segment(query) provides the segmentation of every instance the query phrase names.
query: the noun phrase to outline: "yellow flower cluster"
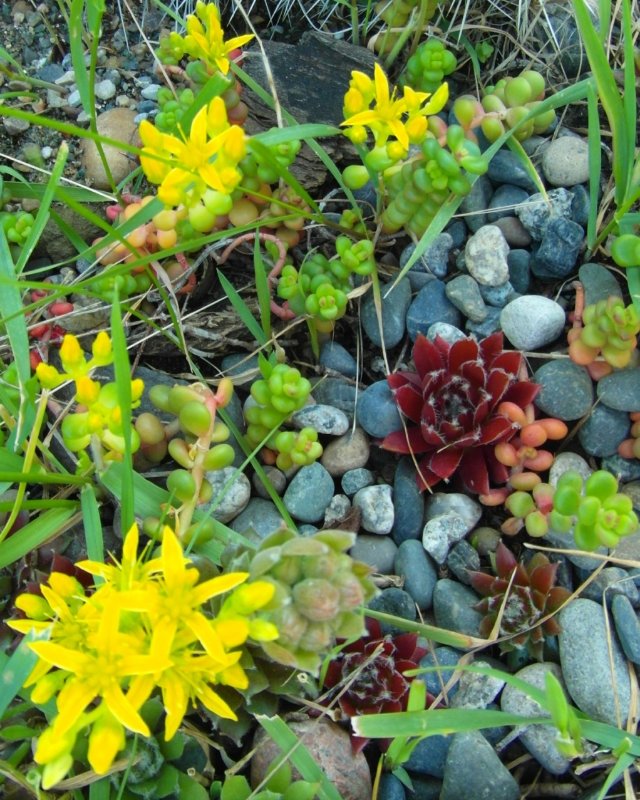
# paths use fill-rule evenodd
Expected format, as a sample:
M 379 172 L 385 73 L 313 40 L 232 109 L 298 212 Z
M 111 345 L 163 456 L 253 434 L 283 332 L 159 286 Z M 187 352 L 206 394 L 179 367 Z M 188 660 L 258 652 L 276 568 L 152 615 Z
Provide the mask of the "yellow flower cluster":
M 279 636 L 276 626 L 254 615 L 273 598 L 274 586 L 265 580 L 246 584 L 248 572 L 231 573 L 200 582 L 199 572 L 185 556 L 176 535 L 168 528 L 164 529 L 160 557 L 145 560 L 146 550 L 138 557 L 138 530 L 134 524 L 125 538 L 121 563 L 79 562 L 77 566 L 101 580 L 94 593 L 87 597 L 78 580 L 56 572 L 42 588 L 42 597 L 23 593 L 15 602 L 28 618 L 7 623 L 23 634 L 33 629 L 48 634 L 49 639 L 28 644 L 39 658 L 24 686 L 32 688 L 31 700 L 43 704 L 55 697 L 57 714 L 38 739 L 34 761 L 44 766 L 42 786 L 46 790 L 64 778 L 73 765 L 72 751 L 79 733 L 88 731 L 88 761 L 96 773 L 105 774 L 124 745 L 126 730 L 148 737 L 150 732 L 139 711 L 157 686 L 166 711 L 165 739 L 173 738 L 191 704 L 198 702 L 222 718 L 237 719 L 232 709 L 211 687 L 222 684 L 242 690 L 248 687 L 248 678 L 239 663 L 246 640 L 271 641 Z M 207 616 L 205 605 L 210 599 L 232 590 L 215 618 Z
M 86 449 L 95 435 L 107 451 L 107 458 L 119 458 L 124 451 L 122 415 L 116 383 L 101 384 L 90 377 L 91 370 L 113 363 L 112 344 L 107 332 L 100 332 L 92 343 L 92 359 L 87 359 L 77 338 L 70 333 L 65 336 L 60 349 L 60 356 L 63 372 L 59 371 L 52 365 L 41 362 L 36 369 L 36 375 L 43 388 L 52 389 L 69 380 L 74 380 L 76 388 L 76 401 L 85 409 L 66 415 L 62 422 L 61 429 L 65 442 L 73 453 Z M 144 387 L 142 380 L 133 379 L 130 390 L 133 409 L 139 405 Z M 132 451 L 138 450 L 140 442 L 137 432 L 132 428 L 131 433 Z
M 229 70 L 229 55 L 253 39 L 253 34 L 244 35 L 230 39 L 225 42 L 224 35 L 220 22 L 220 13 L 215 4 L 207 4 L 198 0 L 196 7 L 196 14 L 187 16 L 186 29 L 187 34 L 184 38 L 184 50 L 191 58 L 202 61 L 212 70 L 216 68 L 226 75 Z
M 428 129 L 427 117 L 440 112 L 448 100 L 448 87 L 445 83 L 432 95 L 414 90 L 408 86 L 404 87 L 402 96 L 397 95 L 395 87 L 390 91 L 388 80 L 382 68 L 376 63 L 373 79 L 360 71 L 353 71 L 349 87 L 344 99 L 344 111 L 345 120 L 342 124 L 350 129 L 345 133 L 354 143 L 363 144 L 367 138 L 367 127 L 373 132 L 376 148 L 385 145 L 391 136 L 394 140 L 388 143 L 389 155 L 396 159 L 405 158 L 410 144 L 419 144 L 424 140 Z
M 182 132 L 181 137 L 159 131 L 152 123 L 146 120 L 142 121 L 139 131 L 143 146 L 140 158 L 142 169 L 150 182 L 159 185 L 158 196 L 167 207 L 182 205 L 190 207 L 197 203 L 209 187 L 227 196 L 232 193 L 243 176 L 237 165 L 246 154 L 246 135 L 241 127 L 229 124 L 224 101 L 218 96 L 198 111 L 188 132 Z

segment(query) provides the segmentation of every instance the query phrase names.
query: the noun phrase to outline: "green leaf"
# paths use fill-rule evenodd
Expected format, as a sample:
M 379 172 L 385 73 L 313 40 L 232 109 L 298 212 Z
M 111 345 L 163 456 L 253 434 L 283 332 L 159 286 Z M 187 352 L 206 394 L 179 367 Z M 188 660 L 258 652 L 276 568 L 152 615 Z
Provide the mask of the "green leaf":
M 40 514 L 12 536 L 4 540 L 0 545 L 0 569 L 12 564 L 31 551 L 35 550 L 46 542 L 68 529 L 76 520 L 76 513 L 73 509 L 61 508 L 55 508 Z
M 99 506 L 96 497 L 94 487 L 90 484 L 86 484 L 81 491 L 81 504 L 83 519 L 83 525 L 87 550 L 87 555 L 90 560 L 104 562 L 104 547 L 103 534 L 99 511 Z M 104 581 L 100 576 L 96 576 L 94 581 L 97 585 Z
M 132 409 L 130 367 L 128 356 L 126 338 L 122 322 L 118 294 L 116 289 L 111 316 L 111 334 L 113 346 L 115 380 L 117 387 L 118 401 L 122 417 L 122 432 L 124 443 L 124 454 L 121 462 L 123 466 L 121 504 L 123 530 L 128 530 L 135 520 L 134 507 L 132 449 L 131 437 Z
M 261 345 L 266 345 L 268 340 L 264 331 L 258 323 L 253 314 L 235 288 L 220 269 L 216 271 L 221 285 L 224 291 L 246 328 Z
M 3 666 L 2 673 L 2 692 L 0 692 L 0 715 L 4 714 L 13 700 L 18 694 L 37 661 L 37 655 L 27 645 L 39 638 L 32 630 L 22 640 L 12 655 Z

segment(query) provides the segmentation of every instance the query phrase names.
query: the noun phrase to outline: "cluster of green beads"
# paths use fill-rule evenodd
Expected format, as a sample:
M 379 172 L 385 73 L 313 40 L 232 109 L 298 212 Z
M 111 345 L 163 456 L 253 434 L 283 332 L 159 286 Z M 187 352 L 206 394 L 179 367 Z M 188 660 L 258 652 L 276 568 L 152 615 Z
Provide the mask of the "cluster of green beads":
M 568 532 L 573 525 L 575 542 L 580 549 L 591 551 L 602 545 L 611 549 L 618 545 L 620 538 L 633 534 L 638 530 L 638 518 L 634 512 L 631 498 L 618 492 L 618 480 L 610 473 L 603 470 L 597 470 L 585 481 L 577 471 L 568 471 L 559 478 L 553 500 L 553 510 L 549 517 L 550 526 L 557 531 Z
M 429 39 L 418 47 L 414 54 L 409 58 L 401 83 L 408 85 L 418 91 L 433 93 L 440 87 L 444 78 L 454 72 L 457 67 L 457 60 L 454 54 L 448 50 L 443 42 L 437 39 Z
M 476 144 L 465 138 L 463 128 L 453 124 L 447 129 L 446 142 L 443 146 L 434 138 L 427 138 L 421 146 L 422 158 L 406 162 L 401 168 L 384 181 L 391 199 L 382 215 L 383 230 L 392 233 L 404 228 L 420 237 L 452 192 L 463 197 L 471 190 L 471 184 L 467 173 L 479 175 L 485 173 L 489 165 Z
M 380 0 L 375 7 L 375 14 L 391 28 L 396 29 L 404 28 L 407 24 L 413 11 L 419 6 L 421 0 Z M 375 43 L 376 52 L 388 52 L 393 49 L 399 35 L 396 30 L 379 36 Z M 432 19 L 436 12 L 439 0 L 426 0 L 422 10 L 424 25 Z
M 175 94 L 167 87 L 162 87 L 158 90 L 157 99 L 159 110 L 154 120 L 155 127 L 162 132 L 174 135 L 179 134 L 181 122 L 185 113 L 193 104 L 195 97 L 194 92 L 189 88 L 185 88 Z
M 11 244 L 21 246 L 25 243 L 33 227 L 35 220 L 31 213 L 23 211 L 15 212 L 3 212 L 0 216 L 0 222 L 7 240 Z
M 483 108 L 487 114 L 481 124 L 482 131 L 489 141 L 495 141 L 509 129 L 513 128 L 526 116 L 538 106 L 544 97 L 545 89 L 545 81 L 541 74 L 532 70 L 525 70 L 519 76 L 502 79 L 494 86 L 487 88 L 481 101 Z M 544 133 L 555 121 L 555 111 L 551 109 L 532 118 L 519 128 L 514 135 L 520 142 L 528 139 L 531 135 Z
M 246 189 L 259 188 L 247 184 L 247 178 L 256 178 L 259 183 L 273 184 L 279 180 L 282 173 L 292 164 L 301 148 L 301 140 L 292 140 L 267 146 L 262 143 L 250 139 L 248 143 L 249 152 L 239 163 L 238 167 L 244 176 L 241 186 Z
M 273 365 L 263 358 L 259 361 L 262 378 L 252 384 L 250 392 L 255 404 L 246 406 L 245 417 L 248 424 L 246 435 L 250 444 L 255 447 L 263 443 L 278 453 L 276 463 L 279 468 L 285 470 L 295 465 L 306 466 L 317 460 L 322 455 L 322 446 L 317 440 L 317 431 L 309 427 L 296 432 L 279 430 L 281 426 L 293 413 L 306 405 L 311 391 L 311 384 L 297 369 L 284 364 Z

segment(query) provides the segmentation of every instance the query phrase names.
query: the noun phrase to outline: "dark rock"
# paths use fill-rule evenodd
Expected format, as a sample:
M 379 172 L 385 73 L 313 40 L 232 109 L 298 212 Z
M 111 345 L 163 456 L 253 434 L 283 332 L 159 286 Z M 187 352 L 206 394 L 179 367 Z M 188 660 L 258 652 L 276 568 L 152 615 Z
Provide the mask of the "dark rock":
M 406 591 L 393 587 L 382 590 L 380 594 L 375 597 L 369 602 L 368 607 L 374 610 L 406 619 L 414 622 L 416 618 L 416 610 L 414 602 L 411 596 Z M 404 631 L 389 623 L 384 622 L 380 622 L 383 635 L 403 633 Z
M 592 412 L 579 432 L 579 441 L 588 454 L 601 457 L 615 454 L 620 443 L 629 435 L 630 421 L 628 413 L 612 409 L 602 404 L 597 404 L 592 408 Z
M 356 414 L 358 423 L 369 435 L 378 438 L 383 438 L 392 432 L 401 429 L 402 423 L 399 411 L 392 392 L 385 379 L 372 384 L 358 397 Z
M 465 215 L 464 221 L 471 232 L 474 233 L 487 223 L 487 215 L 486 210 L 490 202 L 493 191 L 493 187 L 490 180 L 484 175 L 478 178 L 473 185 L 470 192 L 463 200 L 460 206 L 460 213 Z
M 438 577 L 436 569 L 433 563 L 426 553 L 420 541 L 408 539 L 402 542 L 398 548 L 395 558 L 394 569 L 396 574 L 404 578 L 404 589 L 412 598 L 421 611 L 431 608 L 433 591 Z
M 392 284 L 381 284 L 381 310 L 382 338 L 380 334 L 380 329 L 373 292 L 369 292 L 362 302 L 361 311 L 361 319 L 363 330 L 371 342 L 379 348 L 384 341 L 385 348 L 391 348 L 397 345 L 405 335 L 405 316 L 411 302 L 411 286 L 408 279 L 404 278 L 391 290 Z
M 529 195 L 525 190 L 520 187 L 509 184 L 504 184 L 499 186 L 492 195 L 487 216 L 488 222 L 493 223 L 499 219 L 509 217 L 515 217 L 515 206 L 527 201 Z
M 487 174 L 488 178 L 496 184 L 510 184 L 524 189 L 530 191 L 536 191 L 536 187 L 522 163 L 516 155 L 505 149 L 500 149 L 493 157 L 490 162 Z
M 538 278 L 565 278 L 573 271 L 584 240 L 584 231 L 582 227 L 573 221 L 560 218 L 550 220 L 544 232 L 542 241 L 539 248 L 535 251 L 532 263 L 532 271 Z
M 440 800 L 476 800 L 483 798 L 494 800 L 518 800 L 520 792 L 517 782 L 500 760 L 494 749 L 480 732 L 476 731 L 453 734 L 447 757 Z
M 334 341 L 330 341 L 323 344 L 320 352 L 319 363 L 326 369 L 338 372 L 350 378 L 355 378 L 357 374 L 357 363 L 353 356 L 341 345 Z
M 628 598 L 622 595 L 617 595 L 612 598 L 611 608 L 617 634 L 624 652 L 627 658 L 636 665 L 640 665 L 640 622 L 637 614 Z
M 520 294 L 524 294 L 528 291 L 530 283 L 530 266 L 531 256 L 529 251 L 521 249 L 512 249 L 507 256 L 507 261 L 509 269 L 509 279 L 515 291 Z
M 393 492 L 395 512 L 394 526 L 392 532 L 393 538 L 399 545 L 406 540 L 420 539 L 424 523 L 424 498 L 418 487 L 415 467 L 411 458 L 407 456 L 400 458 L 394 478 Z
M 331 475 L 320 463 L 317 462 L 308 466 L 304 466 L 295 474 L 283 496 L 284 505 L 294 518 L 303 522 L 317 522 L 322 519 L 334 493 L 334 484 Z
M 583 286 L 585 294 L 585 305 L 592 305 L 611 296 L 623 297 L 618 281 L 612 271 L 599 264 L 592 262 L 583 263 L 579 270 L 578 277 Z
M 455 581 L 445 578 L 437 581 L 433 595 L 433 607 L 436 623 L 439 627 L 473 636 L 480 637 L 479 627 L 483 615 L 472 607 L 479 602 L 478 596 L 469 588 Z
M 435 279 L 426 284 L 418 293 L 409 307 L 406 318 L 407 331 L 412 341 L 414 342 L 419 332 L 425 334 L 431 325 L 436 322 L 444 322 L 460 328 L 463 318 L 459 311 L 446 296 L 445 285 L 442 281 Z
M 597 386 L 598 397 L 602 403 L 612 409 L 628 412 L 635 412 L 640 411 L 640 368 L 636 367 L 616 371 L 600 380 Z
M 579 419 L 590 411 L 593 401 L 593 387 L 591 379 L 586 369 L 567 360 L 551 360 L 538 369 L 534 376 L 534 382 L 539 383 L 542 388 L 535 400 L 536 406 L 546 414 L 567 421 Z

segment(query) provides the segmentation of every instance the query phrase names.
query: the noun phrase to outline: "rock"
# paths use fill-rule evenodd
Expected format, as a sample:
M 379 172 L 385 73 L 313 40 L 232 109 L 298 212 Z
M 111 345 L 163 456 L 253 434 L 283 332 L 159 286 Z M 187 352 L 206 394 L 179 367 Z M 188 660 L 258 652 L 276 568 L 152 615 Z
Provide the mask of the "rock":
M 505 685 L 505 681 L 494 676 L 463 672 L 460 677 L 458 684 L 458 690 L 450 701 L 450 707 L 455 708 L 477 709 L 486 708 L 492 704 Z M 488 667 L 493 666 L 484 660 L 475 660 L 473 666 Z
M 576 78 L 590 68 L 588 59 L 585 52 L 573 9 L 561 3 L 548 3 L 545 7 L 545 14 L 538 18 L 534 28 L 533 35 L 536 41 L 542 43 L 541 57 L 550 65 L 557 61 L 559 67 L 566 78 Z M 593 23 L 597 27 L 598 23 L 595 13 L 588 5 L 585 9 L 589 14 Z
M 636 367 L 616 371 L 600 380 L 597 385 L 597 395 L 602 403 L 612 409 L 628 412 L 635 412 L 640 411 L 640 368 Z
M 433 609 L 436 623 L 439 627 L 476 637 L 480 636 L 480 625 L 483 615 L 472 607 L 479 602 L 479 597 L 469 588 L 446 577 L 437 581 L 433 594 Z
M 277 468 L 272 466 L 264 466 L 263 469 L 267 480 L 271 486 L 275 491 L 277 495 L 282 496 L 286 488 L 286 478 L 283 472 Z M 257 473 L 255 473 L 252 479 L 253 486 L 257 494 L 267 500 L 270 496 Z
M 360 509 L 362 526 L 367 532 L 378 534 L 387 534 L 392 531 L 394 520 L 394 507 L 391 492 L 391 486 L 385 484 L 364 487 L 357 492 L 353 499 L 353 507 Z
M 424 525 L 424 498 L 418 487 L 415 467 L 411 458 L 407 456 L 400 458 L 394 477 L 393 492 L 395 517 L 392 532 L 393 539 L 398 545 L 407 540 L 419 539 Z
M 417 260 L 408 274 L 421 272 L 427 275 L 431 275 L 437 278 L 444 278 L 448 270 L 449 254 L 454 244 L 452 236 L 447 232 L 443 232 L 436 237 Z M 403 269 L 415 251 L 416 245 L 410 244 L 405 247 L 400 256 L 399 264 Z
M 589 148 L 587 142 L 578 137 L 570 136 L 563 136 L 552 141 L 546 149 L 542 159 L 542 170 L 548 183 L 554 186 L 568 187 L 587 182 L 589 178 Z
M 467 338 L 466 334 L 458 328 L 447 323 L 435 323 L 429 327 L 426 336 L 430 341 L 434 341 L 437 336 L 440 336 L 442 339 L 450 344 L 453 344 L 457 341 Z
M 349 733 L 339 725 L 323 717 L 318 719 L 307 719 L 300 721 L 293 719 L 286 720 L 289 727 L 309 752 L 324 774 L 335 787 L 343 800 L 370 800 L 372 795 L 371 774 L 366 758 L 362 752 L 354 754 L 351 745 Z M 253 745 L 256 749 L 251 761 L 251 784 L 254 788 L 262 781 L 274 759 L 282 755 L 281 750 L 263 729 L 259 728 L 254 738 Z M 293 780 L 300 780 L 300 773 L 293 767 Z
M 513 153 L 505 149 L 500 149 L 494 155 L 489 164 L 487 175 L 491 181 L 497 185 L 502 184 L 508 184 L 517 186 L 529 191 L 536 191 L 536 187 L 520 159 Z
M 435 734 L 419 741 L 408 760 L 403 766 L 412 773 L 420 775 L 429 775 L 438 778 L 443 778 L 447 756 L 451 741 L 450 737 Z
M 504 308 L 510 302 L 517 298 L 518 296 L 510 282 L 506 281 L 505 283 L 494 287 L 480 285 L 480 293 L 482 298 L 487 304 L 496 308 Z
M 383 438 L 392 432 L 402 428 L 402 423 L 399 411 L 392 392 L 386 380 L 381 380 L 370 385 L 358 397 L 356 414 L 358 423 L 368 434 L 376 438 Z
M 619 490 L 624 494 L 631 498 L 633 505 L 633 509 L 637 514 L 640 510 L 640 481 L 634 481 L 626 484 Z M 635 560 L 640 560 L 637 556 L 640 556 L 640 547 L 636 551 L 635 547 L 633 556 L 623 556 L 627 558 L 632 558 Z M 630 541 L 629 537 L 625 537 L 621 543 Z M 640 538 L 637 543 L 640 544 Z M 618 547 L 615 552 L 618 553 Z M 626 550 L 628 546 L 624 548 Z
M 530 283 L 530 264 L 531 256 L 529 251 L 520 249 L 512 249 L 508 254 L 507 259 L 509 270 L 509 280 L 516 292 L 523 294 L 528 291 Z
M 640 665 L 640 622 L 629 598 L 623 595 L 616 595 L 612 598 L 611 607 L 613 619 L 615 624 L 616 632 L 625 655 L 632 662 L 637 665 Z
M 561 305 L 550 298 L 535 294 L 527 294 L 513 300 L 503 308 L 500 317 L 500 324 L 505 335 L 516 350 L 535 350 L 553 342 L 561 334 L 564 327 L 565 317 L 564 310 Z
M 398 547 L 389 536 L 359 534 L 354 545 L 349 552 L 352 558 L 368 565 L 379 574 L 388 575 L 393 573 L 395 560 L 397 555 Z
M 396 776 L 391 773 L 382 773 L 380 780 L 378 794 L 378 800 L 406 800 L 406 793 L 404 785 Z
M 480 293 L 477 281 L 469 275 L 460 275 L 449 282 L 446 286 L 445 292 L 449 300 L 469 319 L 476 322 L 481 322 L 486 318 L 487 312 L 485 303 Z
M 475 731 L 453 734 L 447 757 L 440 800 L 518 800 L 520 792 L 517 782 L 500 760 L 494 749 L 480 732 Z
M 602 605 L 604 600 L 609 608 L 614 597 L 621 595 L 625 596 L 634 606 L 638 606 L 639 596 L 638 589 L 626 570 L 612 565 L 601 570 L 597 577 L 584 587 L 580 597 L 593 600 Z M 584 581 L 590 576 L 588 571 L 580 576 Z
M 251 383 L 257 377 L 259 377 L 259 365 L 257 355 L 253 355 L 245 353 L 229 353 L 222 358 L 221 365 L 222 372 L 227 376 L 232 378 L 235 385 L 240 386 Z
M 483 339 L 500 330 L 500 315 L 501 309 L 491 306 L 487 306 L 487 316 L 483 322 L 476 323 L 468 320 L 465 326 L 468 334 L 479 340 Z
M 135 120 L 135 113 L 132 109 L 120 108 L 113 108 L 98 115 L 96 119 L 97 132 L 103 136 L 136 146 L 141 145 L 138 135 L 138 126 Z M 85 173 L 85 180 L 88 185 L 101 189 L 110 189 L 111 185 L 103 166 L 96 144 L 92 140 L 84 139 L 82 144 L 83 153 L 82 162 Z M 124 180 L 133 170 L 135 164 L 130 155 L 111 145 L 104 145 L 103 149 L 114 181 L 117 184 Z
M 334 492 L 334 485 L 331 475 L 321 463 L 316 463 L 303 467 L 295 474 L 283 496 L 284 505 L 292 516 L 299 521 L 313 523 L 321 520 L 330 502 Z
M 507 257 L 509 247 L 500 229 L 492 225 L 485 225 L 468 239 L 465 249 L 465 258 L 466 266 L 471 276 L 476 279 L 478 283 L 490 286 L 497 286 L 507 282 L 509 275 Z
M 345 495 L 337 494 L 332 497 L 330 502 L 325 511 L 323 522 L 323 528 L 334 528 L 347 517 L 352 507 L 350 499 Z
M 10 117 L 5 117 L 3 120 L 3 126 L 7 134 L 12 137 L 22 136 L 30 127 L 30 122 L 27 120 Z
M 495 220 L 492 224 L 499 228 L 510 248 L 527 248 L 531 243 L 532 239 L 529 233 L 518 218 L 509 216 Z
M 516 214 L 534 240 L 541 241 L 549 223 L 552 219 L 561 218 L 567 220 L 571 219 L 572 212 L 573 194 L 566 189 L 560 188 L 551 190 L 547 193 L 549 202 L 539 193 L 532 194 L 526 202 L 517 207 Z
M 569 693 L 580 710 L 596 720 L 619 726 L 615 708 L 618 703 L 623 727 L 629 714 L 630 693 L 630 683 L 625 659 L 615 635 L 611 635 L 611 654 L 613 661 L 613 675 L 610 668 L 609 639 L 602 606 L 589 599 L 575 599 L 562 609 L 558 615 L 561 628 L 559 636 L 560 660 L 562 671 Z
M 566 421 L 576 420 L 584 416 L 590 411 L 593 401 L 593 385 L 590 377 L 586 369 L 568 360 L 553 360 L 546 363 L 536 371 L 533 380 L 541 385 L 541 390 L 534 401 L 536 406 L 547 415 Z
M 554 743 L 556 729 L 551 725 L 536 725 L 522 727 L 519 737 L 522 743 L 544 769 L 554 775 L 561 775 L 568 770 L 570 763 L 558 750 Z M 507 713 L 530 717 L 550 716 L 541 706 L 526 693 L 507 684 L 501 695 L 501 709 Z M 545 675 L 550 672 L 563 684 L 560 667 L 553 663 L 533 663 L 516 672 L 515 677 L 541 690 L 545 690 Z
M 614 455 L 606 457 L 602 460 L 601 468 L 609 471 L 621 481 L 626 482 L 640 479 L 640 460 L 636 459 L 626 459 L 615 453 Z
M 591 204 L 590 194 L 584 186 L 580 184 L 571 188 L 571 192 L 573 196 L 572 207 L 572 215 L 573 221 L 577 223 L 586 229 L 588 222 Z
M 617 452 L 618 445 L 629 435 L 630 421 L 628 413 L 612 409 L 605 405 L 599 404 L 593 407 L 590 415 L 579 431 L 578 437 L 582 446 L 589 455 L 602 457 L 612 455 Z
M 404 579 L 404 589 L 412 598 L 421 611 L 431 608 L 433 591 L 437 580 L 437 573 L 432 561 L 427 555 L 421 543 L 417 540 L 408 539 L 402 542 L 398 548 L 395 556 L 394 567 L 395 573 Z
M 95 83 L 94 90 L 96 98 L 104 101 L 114 97 L 116 93 L 116 85 L 109 79 L 105 79 Z
M 475 500 L 465 494 L 453 492 L 436 492 L 429 495 L 426 510 L 426 519 L 429 520 L 440 515 L 451 512 L 456 514 L 462 518 L 466 527 L 466 531 L 469 532 L 474 528 L 481 518 L 483 511 L 482 506 Z
M 349 428 L 349 420 L 344 412 L 334 407 L 323 404 L 312 404 L 304 407 L 293 414 L 290 419 L 291 424 L 297 429 L 300 430 L 306 427 L 312 427 L 320 434 L 324 434 L 334 436 L 339 436 L 345 433 Z
M 418 293 L 409 307 L 406 318 L 407 333 L 414 342 L 419 332 L 425 334 L 432 324 L 439 322 L 447 323 L 459 328 L 462 322 L 462 316 L 459 311 L 446 296 L 445 285 L 442 281 L 435 279 L 428 282 Z
M 350 470 L 365 466 L 369 458 L 369 441 L 367 436 L 361 428 L 356 427 L 353 433 L 349 432 L 338 439 L 329 443 L 325 449 L 321 458 L 321 463 L 332 477 L 338 477 Z
M 334 341 L 324 342 L 321 348 L 319 362 L 326 370 L 331 370 L 342 374 L 350 378 L 355 378 L 357 374 L 357 362 L 349 352 L 341 345 Z
M 344 492 L 347 496 L 353 496 L 361 489 L 374 483 L 375 477 L 371 471 L 365 468 L 358 468 L 346 472 L 342 477 L 341 485 Z
M 560 477 L 566 472 L 571 470 L 576 471 L 582 476 L 585 482 L 593 472 L 583 457 L 574 453 L 565 451 L 556 455 L 549 473 L 549 483 L 555 487 Z
M 326 404 L 344 411 L 351 420 L 355 414 L 356 390 L 355 385 L 341 378 L 325 377 L 314 384 L 312 394 L 317 403 Z
M 476 571 L 480 569 L 480 558 L 477 550 L 473 547 L 464 539 L 451 548 L 446 560 L 446 565 L 449 570 L 461 583 L 466 584 L 470 583 L 468 575 L 468 571 Z
M 245 509 L 251 496 L 251 483 L 247 477 L 233 467 L 227 467 L 223 469 L 205 472 L 205 477 L 213 487 L 213 497 L 212 501 L 201 506 L 203 513 L 207 514 L 213 509 L 212 514 L 215 520 L 226 523 L 233 519 Z
M 392 587 L 383 590 L 369 602 L 368 607 L 374 610 L 378 611 L 412 621 L 416 620 L 416 611 L 414 602 L 410 595 L 406 592 L 398 588 Z M 392 624 L 384 622 L 379 622 L 383 635 L 394 635 L 405 632 L 399 628 Z
M 454 219 L 445 227 L 445 232 L 449 234 L 453 241 L 453 248 L 460 249 L 464 244 L 468 234 L 468 228 L 463 219 Z
M 475 233 L 482 227 L 487 224 L 487 216 L 486 209 L 488 208 L 493 192 L 493 187 L 489 179 L 483 175 L 478 178 L 473 185 L 470 192 L 464 198 L 460 206 L 460 213 L 464 215 L 464 221 L 471 232 Z
M 473 546 L 477 551 L 480 556 L 487 556 L 495 552 L 502 535 L 501 533 L 494 528 L 487 526 L 481 526 L 474 529 L 470 537 Z
M 373 291 L 368 292 L 362 303 L 361 310 L 361 319 L 363 330 L 371 342 L 378 347 L 384 346 L 389 349 L 396 346 L 402 339 L 405 333 L 405 319 L 407 310 L 411 302 L 411 286 L 408 278 L 404 278 L 391 290 L 392 283 L 380 285 L 382 301 L 381 309 L 382 329 L 382 338 L 380 333 L 380 329 Z
M 583 228 L 571 219 L 554 218 L 550 219 L 544 231 L 540 246 L 534 253 L 532 264 L 532 271 L 538 278 L 565 278 L 573 271 L 585 237 Z
M 452 544 L 461 540 L 468 533 L 468 529 L 463 518 L 455 512 L 450 511 L 436 516 L 428 520 L 424 528 L 422 538 L 423 547 L 436 563 L 443 564 L 446 560 L 450 548 Z
M 463 653 L 453 648 L 446 646 L 438 646 L 422 658 L 419 664 L 420 668 L 438 668 L 432 672 L 426 672 L 417 677 L 426 684 L 428 692 L 436 697 L 442 693 L 448 703 L 454 697 L 458 690 L 458 681 L 446 689 L 448 683 L 454 675 L 456 667 Z
M 493 224 L 499 219 L 509 217 L 515 217 L 515 207 L 520 204 L 527 201 L 529 196 L 527 192 L 520 187 L 508 184 L 502 184 L 496 189 L 491 198 L 487 220 L 489 224 Z
M 272 501 L 259 498 L 251 498 L 244 511 L 240 514 L 229 524 L 233 530 L 245 535 L 253 532 L 260 541 L 286 524 Z
M 599 264 L 591 262 L 586 262 L 580 268 L 578 274 L 579 279 L 583 286 L 585 294 L 585 305 L 592 305 L 611 296 L 622 297 L 622 293 L 618 282 L 614 274 L 603 266 Z

